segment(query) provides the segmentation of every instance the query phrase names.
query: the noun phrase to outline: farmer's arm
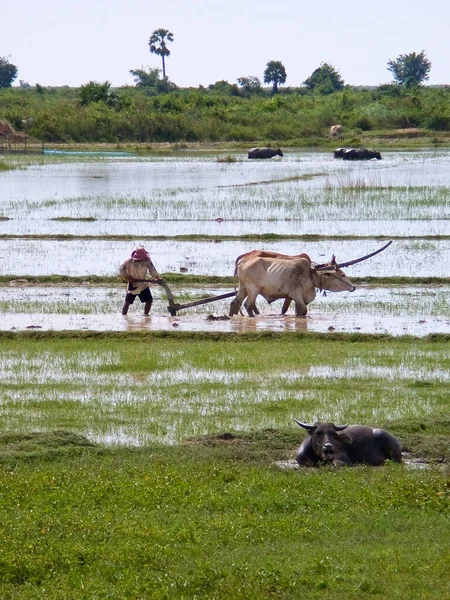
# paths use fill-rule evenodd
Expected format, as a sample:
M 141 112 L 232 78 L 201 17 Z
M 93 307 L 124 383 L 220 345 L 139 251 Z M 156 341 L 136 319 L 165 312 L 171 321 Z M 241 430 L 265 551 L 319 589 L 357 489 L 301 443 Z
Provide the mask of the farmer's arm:
M 148 263 L 147 268 L 151 276 L 155 279 L 160 279 L 160 276 L 156 269 L 151 260 L 149 260 Z
M 119 270 L 119 277 L 124 281 L 126 281 L 131 283 L 135 282 L 135 280 L 129 273 L 127 268 L 128 264 L 128 261 L 125 261 L 124 263 L 120 265 Z

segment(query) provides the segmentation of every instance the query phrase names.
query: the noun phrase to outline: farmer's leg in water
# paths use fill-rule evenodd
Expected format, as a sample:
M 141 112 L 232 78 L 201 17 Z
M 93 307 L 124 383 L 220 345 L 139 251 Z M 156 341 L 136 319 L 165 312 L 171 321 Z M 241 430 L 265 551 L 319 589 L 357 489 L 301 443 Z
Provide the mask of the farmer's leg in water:
M 144 315 L 148 316 L 152 305 L 153 299 L 152 295 L 149 288 L 148 287 L 142 291 L 139 295 L 139 297 L 142 303 L 146 303 L 144 305 Z
M 136 297 L 136 295 L 127 292 L 124 304 L 122 308 L 122 315 L 126 315 L 128 312 L 129 306 L 132 305 Z

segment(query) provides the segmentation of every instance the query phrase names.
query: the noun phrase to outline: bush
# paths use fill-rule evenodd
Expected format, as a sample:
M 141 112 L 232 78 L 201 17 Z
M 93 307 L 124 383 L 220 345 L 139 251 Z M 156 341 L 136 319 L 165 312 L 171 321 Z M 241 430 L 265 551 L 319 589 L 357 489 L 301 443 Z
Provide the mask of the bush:
M 444 114 L 434 114 L 425 120 L 424 124 L 426 128 L 437 131 L 450 131 L 450 117 Z

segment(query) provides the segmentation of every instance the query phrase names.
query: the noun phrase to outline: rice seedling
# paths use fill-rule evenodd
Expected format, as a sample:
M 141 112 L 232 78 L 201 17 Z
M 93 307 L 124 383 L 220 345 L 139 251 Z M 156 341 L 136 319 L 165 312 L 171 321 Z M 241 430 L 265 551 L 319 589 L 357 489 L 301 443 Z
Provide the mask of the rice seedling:
M 6 160 L 0 160 L 0 172 L 11 171 L 9 170 L 13 170 L 17 167 L 15 165 L 5 161 Z

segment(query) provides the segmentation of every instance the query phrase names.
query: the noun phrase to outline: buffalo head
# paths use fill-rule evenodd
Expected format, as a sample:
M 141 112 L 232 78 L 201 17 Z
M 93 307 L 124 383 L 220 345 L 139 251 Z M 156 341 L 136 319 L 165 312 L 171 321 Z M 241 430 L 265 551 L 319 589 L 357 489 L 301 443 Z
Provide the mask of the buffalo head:
M 297 424 L 305 429 L 311 437 L 311 446 L 314 453 L 321 461 L 338 465 L 351 464 L 347 452 L 346 446 L 353 443 L 353 439 L 344 431 L 349 425 L 335 425 L 332 423 L 323 423 L 307 424 L 296 420 Z

